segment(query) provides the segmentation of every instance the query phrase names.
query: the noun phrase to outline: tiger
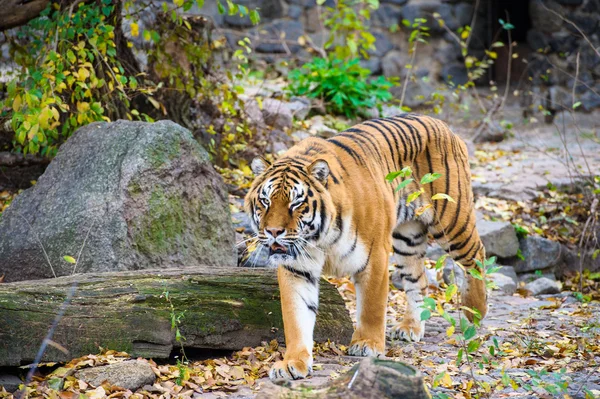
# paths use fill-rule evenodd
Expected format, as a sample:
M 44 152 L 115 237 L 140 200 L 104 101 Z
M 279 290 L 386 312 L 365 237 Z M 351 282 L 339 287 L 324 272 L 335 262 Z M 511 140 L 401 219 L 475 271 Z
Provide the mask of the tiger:
M 252 159 L 251 168 L 255 177 L 244 200 L 244 208 L 250 219 L 257 245 L 268 248 L 270 266 L 276 268 L 280 293 L 286 352 L 282 360 L 275 362 L 269 372 L 270 379 L 302 379 L 312 372 L 313 333 L 319 302 L 319 281 L 322 275 L 350 276 L 356 291 L 356 324 L 347 353 L 352 356 L 377 356 L 385 353 L 387 303 L 389 284 L 389 257 L 392 253 L 396 276 L 401 280 L 407 302 L 403 319 L 389 331 L 390 338 L 416 342 L 423 338 L 426 323 L 421 320 L 424 293 L 428 284 L 424 264 L 428 238 L 430 234 L 453 259 L 467 269 L 480 268 L 486 257 L 477 229 L 466 144 L 441 120 L 417 114 L 404 114 L 365 121 L 329 138 L 308 137 L 289 149 L 272 164 L 262 157 Z M 478 311 L 482 319 L 488 311 L 485 280 L 465 272 L 465 282 L 460 289 L 461 304 Z M 411 168 L 413 180 L 396 191 L 402 178 L 398 177 L 390 183 L 384 179 L 391 172 L 407 167 Z M 428 173 L 442 173 L 440 178 L 422 186 L 418 180 Z M 431 199 L 437 193 L 445 193 L 455 201 Z M 422 189 L 424 193 L 412 201 L 406 201 L 409 195 Z M 465 311 L 466 317 L 473 321 L 473 313 Z

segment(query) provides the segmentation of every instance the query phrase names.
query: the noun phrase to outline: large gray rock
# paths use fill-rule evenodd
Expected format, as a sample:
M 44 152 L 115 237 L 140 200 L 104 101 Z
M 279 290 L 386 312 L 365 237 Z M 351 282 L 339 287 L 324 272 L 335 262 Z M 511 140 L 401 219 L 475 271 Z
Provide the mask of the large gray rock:
M 517 273 L 522 273 L 540 270 L 555 268 L 563 263 L 561 247 L 559 243 L 541 237 L 533 236 L 529 236 L 524 239 L 519 240 L 522 255 L 524 259 L 513 258 L 510 262 Z
M 517 254 L 519 247 L 519 242 L 514 228 L 510 222 L 496 221 L 478 220 L 476 226 L 486 251 L 486 256 L 496 256 L 504 258 L 514 256 Z
M 211 165 L 207 153 L 193 138 L 189 131 L 172 122 L 164 121 L 153 123 L 118 121 L 113 123 L 93 123 L 78 130 L 62 147 L 36 185 L 20 194 L 4 213 L 0 222 L 0 275 L 6 274 L 6 282 L 54 277 L 49 262 L 57 275 L 68 275 L 74 273 L 74 266 L 63 259 L 66 255 L 79 258 L 76 273 L 135 270 L 199 265 L 235 265 L 236 257 L 233 228 L 231 224 L 227 195 L 221 178 Z
M 75 373 L 75 378 L 80 379 L 91 385 L 96 387 L 101 385 L 105 381 L 112 385 L 134 391 L 145 385 L 151 385 L 155 383 L 156 376 L 150 365 L 144 361 L 132 360 L 134 361 L 125 361 L 108 365 L 83 369 Z
M 497 274 L 501 274 L 512 279 L 515 283 L 519 283 L 519 279 L 513 266 L 504 266 L 504 265 L 495 273 Z
M 555 294 L 560 293 L 561 288 L 560 283 L 554 280 L 544 277 L 543 277 L 529 283 L 525 285 L 524 289 L 528 291 L 534 296 L 548 294 Z

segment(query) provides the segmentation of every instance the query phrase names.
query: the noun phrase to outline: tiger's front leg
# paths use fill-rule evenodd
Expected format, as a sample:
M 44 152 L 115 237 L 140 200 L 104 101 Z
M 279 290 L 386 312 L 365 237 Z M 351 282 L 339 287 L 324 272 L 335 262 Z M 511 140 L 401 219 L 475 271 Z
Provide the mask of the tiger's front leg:
M 294 273 L 281 266 L 278 269 L 278 280 L 280 291 L 286 348 L 284 359 L 275 363 L 269 373 L 271 379 L 281 378 L 290 379 L 297 379 L 304 378 L 312 372 L 312 365 L 313 333 L 318 305 L 319 276 L 314 276 L 305 272 Z
M 357 273 L 354 277 L 356 291 L 357 327 L 352 337 L 351 345 L 348 350 L 348 354 L 354 356 L 376 356 L 385 352 L 385 324 L 389 281 L 388 262 L 388 255 L 384 249 L 373 248 L 363 271 Z

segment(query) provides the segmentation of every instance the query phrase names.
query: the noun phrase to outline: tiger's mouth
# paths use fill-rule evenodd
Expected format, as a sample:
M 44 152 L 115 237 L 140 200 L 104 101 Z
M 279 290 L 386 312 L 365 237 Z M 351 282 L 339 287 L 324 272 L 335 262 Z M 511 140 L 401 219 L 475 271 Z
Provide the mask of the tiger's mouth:
M 278 255 L 284 255 L 288 254 L 288 250 L 287 247 L 276 242 L 269 247 L 269 256 L 280 254 Z

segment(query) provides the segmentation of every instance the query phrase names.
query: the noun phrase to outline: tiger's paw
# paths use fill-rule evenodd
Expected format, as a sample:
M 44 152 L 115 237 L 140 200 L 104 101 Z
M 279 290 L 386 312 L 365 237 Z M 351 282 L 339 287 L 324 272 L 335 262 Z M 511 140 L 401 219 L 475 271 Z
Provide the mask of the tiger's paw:
M 377 344 L 374 340 L 368 339 L 360 339 L 358 340 L 353 340 L 350 346 L 347 351 L 348 355 L 352 356 L 369 357 L 376 357 L 384 352 L 384 344 Z
M 312 373 L 312 358 L 307 362 L 303 360 L 297 359 L 290 359 L 276 362 L 272 367 L 269 372 L 269 376 L 271 380 L 278 379 L 302 379 L 306 377 Z
M 390 333 L 390 338 L 395 339 L 402 339 L 411 342 L 419 342 L 423 338 L 424 334 L 424 322 L 420 322 L 413 319 L 404 319 L 400 323 L 393 327 Z

